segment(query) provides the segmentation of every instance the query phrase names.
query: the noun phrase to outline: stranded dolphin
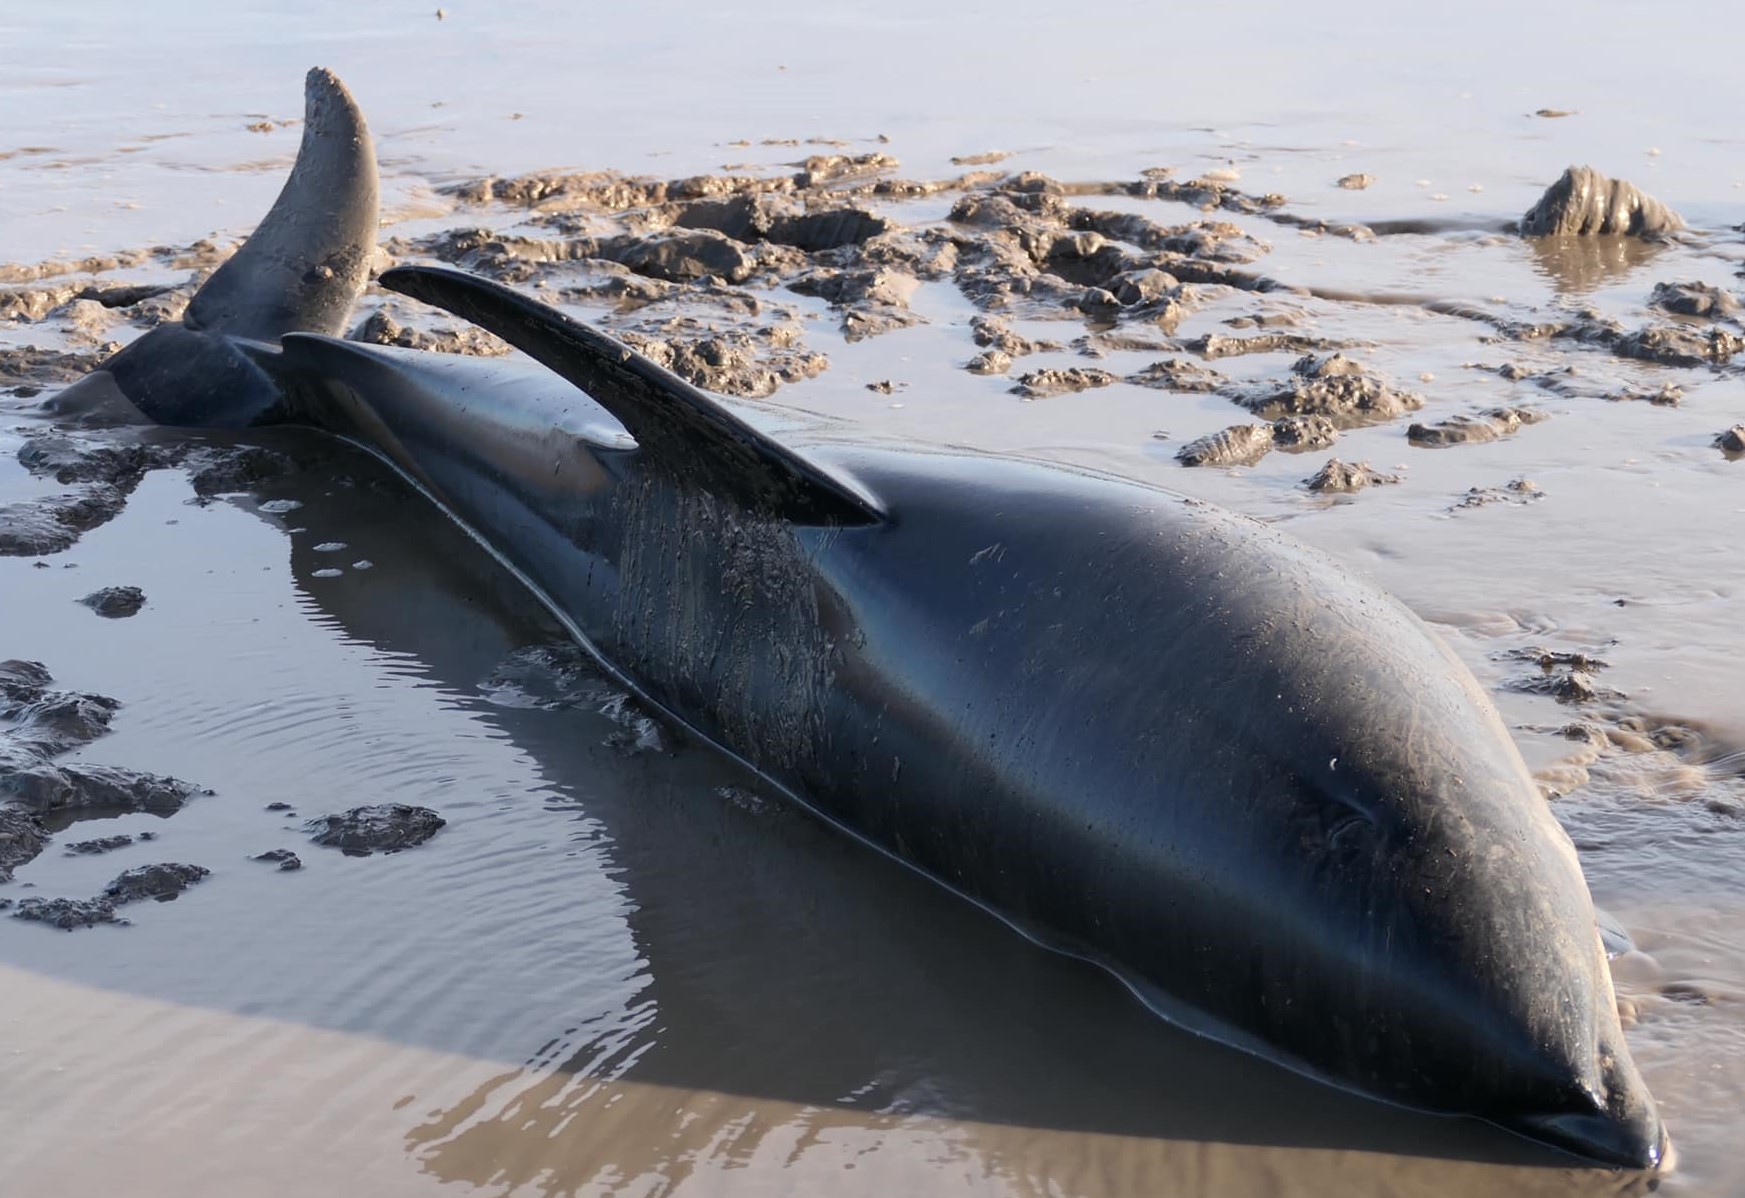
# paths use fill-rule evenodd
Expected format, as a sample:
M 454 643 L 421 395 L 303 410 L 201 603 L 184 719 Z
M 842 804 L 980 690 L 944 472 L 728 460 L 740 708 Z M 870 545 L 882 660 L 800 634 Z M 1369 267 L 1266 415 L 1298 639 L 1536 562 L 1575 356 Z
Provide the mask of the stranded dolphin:
M 88 385 L 158 421 L 210 425 L 304 421 L 357 441 L 391 463 L 522 576 L 609 670 L 656 709 L 750 767 L 797 802 L 999 915 L 1044 944 L 1103 963 L 1170 1020 L 1339 1085 L 1416 1109 L 1477 1116 L 1598 1163 L 1657 1166 L 1668 1141 L 1624 1043 L 1592 903 L 1572 845 L 1543 802 L 1497 713 L 1465 667 L 1404 606 L 1277 530 L 1153 486 L 1026 461 L 776 438 L 608 337 L 505 287 L 444 268 L 399 267 L 380 281 L 490 329 L 541 363 L 485 362 L 359 345 L 293 327 L 332 332 L 363 255 L 375 187 L 361 120 L 330 76 L 310 76 L 335 119 L 305 132 L 304 158 L 261 232 L 191 305 L 189 326 L 155 331 L 115 357 Z M 201 348 L 178 367 L 173 353 L 192 336 Z M 222 283 L 223 312 L 201 302 Z M 215 386 L 213 368 L 247 385 Z

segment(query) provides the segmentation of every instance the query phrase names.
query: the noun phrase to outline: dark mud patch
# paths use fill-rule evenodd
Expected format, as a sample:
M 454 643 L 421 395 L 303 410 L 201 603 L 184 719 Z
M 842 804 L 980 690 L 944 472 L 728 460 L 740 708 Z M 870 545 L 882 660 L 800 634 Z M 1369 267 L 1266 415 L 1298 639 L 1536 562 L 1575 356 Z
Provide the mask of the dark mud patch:
M 1543 499 L 1546 493 L 1530 480 L 1521 477 L 1498 487 L 1473 487 L 1460 497 L 1450 510 L 1459 511 L 1495 505 L 1521 506 Z
M 68 351 L 24 347 L 20 348 L 0 348 L 0 386 L 23 398 L 34 397 L 45 388 L 72 382 L 96 368 L 115 347 L 104 347 L 100 352 Z
M 44 556 L 62 552 L 76 544 L 83 534 L 114 519 L 125 506 L 126 493 L 115 487 L 94 486 L 77 493 L 67 493 L 0 505 L 0 556 Z
M 1700 282 L 1663 282 L 1656 284 L 1649 300 L 1649 306 L 1676 315 L 1700 319 L 1715 320 L 1734 317 L 1740 309 L 1739 300 L 1729 291 Z
M 1229 385 L 1230 380 L 1216 370 L 1178 358 L 1170 358 L 1153 363 L 1127 377 L 1126 381 L 1134 385 L 1187 394 L 1208 393 L 1217 391 Z
M 130 846 L 135 843 L 135 836 L 128 834 L 118 834 L 110 836 L 75 842 L 67 845 L 64 850 L 65 856 L 94 856 L 104 854 Z
M 1602 687 L 1591 673 L 1578 670 L 1554 670 L 1508 680 L 1503 684 L 1506 689 L 1522 693 L 1544 695 L 1555 698 L 1559 703 L 1578 704 L 1590 703 L 1602 699 L 1622 699 L 1622 693 Z
M 0 661 L 0 882 L 10 880 L 15 869 L 40 855 L 56 832 L 78 820 L 136 813 L 171 815 L 202 790 L 181 780 L 110 766 L 81 763 L 55 764 L 54 757 L 97 740 L 107 732 L 120 702 L 102 695 L 52 690 L 53 677 L 39 662 Z M 135 838 L 118 837 L 77 843 L 69 851 L 81 854 L 118 848 Z
M 1288 416 L 1321 416 L 1340 429 L 1390 421 L 1424 406 L 1422 396 L 1394 389 L 1386 380 L 1341 353 L 1324 355 L 1308 354 L 1298 360 L 1289 376 L 1281 381 L 1253 384 L 1232 384 L 1222 392 L 1255 414 L 1273 420 Z
M 14 684 L 6 688 L 6 698 L 0 701 L 0 721 L 7 723 L 3 731 L 5 749 L 25 749 L 31 753 L 53 756 L 87 744 L 106 733 L 114 713 L 121 706 L 117 700 L 97 694 L 34 689 L 28 684 Z M 39 663 L 9 663 L 4 666 L 40 667 Z
M 99 898 L 85 900 L 31 897 L 18 901 L 11 918 L 38 923 L 68 932 L 103 924 L 126 925 L 129 921 L 119 917 L 112 902 Z
M 98 616 L 111 619 L 127 618 L 137 614 L 145 606 L 146 598 L 141 588 L 130 586 L 106 587 L 85 596 L 79 602 L 93 610 Z
M 1684 223 L 1674 211 L 1628 182 L 1610 179 L 1587 166 L 1570 166 L 1521 219 L 1521 233 L 1528 237 L 1605 236 L 1661 237 L 1683 229 Z
M 298 472 L 300 466 L 289 454 L 263 446 L 235 445 L 231 446 L 203 446 L 191 449 L 185 460 L 195 494 L 204 498 L 252 491 L 266 483 Z
M 1508 651 L 1502 655 L 1502 659 L 1534 664 L 1547 674 L 1561 669 L 1591 673 L 1608 668 L 1609 662 L 1582 651 L 1549 649 L 1538 646 L 1529 646 Z
M 1034 340 L 1014 331 L 1006 320 L 996 316 L 979 315 L 971 319 L 970 328 L 972 339 L 976 345 L 1006 355 L 1010 359 L 1026 356 L 1034 353 L 1058 351 L 1063 347 L 1057 342 L 1045 340 Z
M 696 386 L 722 394 L 755 398 L 768 397 L 783 385 L 819 376 L 828 366 L 828 359 L 824 354 L 796 351 L 771 352 L 768 347 L 779 338 L 772 336 L 760 339 L 742 334 L 707 335 L 696 338 L 659 338 L 629 333 L 621 335 L 625 343 L 666 369 Z
M 824 368 L 796 343 L 765 340 L 744 321 L 760 303 L 754 292 L 781 288 L 828 303 L 847 341 L 893 332 L 922 323 L 909 300 L 923 283 L 950 282 L 979 308 L 1043 319 L 1144 322 L 1167 331 L 1206 300 L 1199 287 L 1275 290 L 1278 284 L 1243 268 L 1270 248 L 1234 223 L 1202 219 L 1170 224 L 1137 212 L 1100 210 L 1075 201 L 1092 194 L 1161 201 L 1280 219 L 1281 196 L 1250 197 L 1217 178 L 1176 182 L 1153 172 L 1136 181 L 1066 184 L 1036 173 L 975 172 L 923 183 L 896 178 L 894 159 L 872 155 L 816 155 L 784 175 L 735 174 L 664 180 L 599 173 L 548 173 L 462 184 L 450 190 L 464 207 L 518 208 L 513 229 L 458 229 L 387 245 L 393 258 L 433 258 L 515 284 L 554 289 L 563 302 L 604 306 L 594 317 L 636 348 L 664 343 L 675 370 L 700 386 L 757 397 Z M 1042 345 L 991 328 L 977 333 L 977 373 L 999 374 Z M 892 209 L 905 201 L 948 194 L 957 196 L 946 218 L 905 225 Z M 680 346 L 649 310 L 694 309 L 698 323 Z M 737 355 L 732 365 L 710 369 L 696 357 Z M 404 321 L 372 334 L 399 341 Z M 726 341 L 687 356 L 712 337 Z
M 1303 481 L 1303 485 L 1311 491 L 1319 493 L 1352 493 L 1370 486 L 1398 484 L 1401 480 L 1399 476 L 1380 472 L 1373 469 L 1365 462 L 1347 463 L 1333 457 L 1313 475 Z
M 280 872 L 294 872 L 302 869 L 303 865 L 299 855 L 288 849 L 274 849 L 252 856 L 250 860 L 266 863 L 275 864 Z
M 10 882 L 17 867 L 33 860 L 42 853 L 50 838 L 48 831 L 37 817 L 29 812 L 10 807 L 0 806 L 0 883 Z
M 1533 644 L 1499 654 L 1501 660 L 1529 663 L 1537 668 L 1534 672 L 1506 680 L 1503 685 L 1507 689 L 1521 693 L 1547 695 L 1564 704 L 1587 704 L 1602 700 L 1620 700 L 1626 697 L 1622 693 L 1603 686 L 1597 680 L 1597 674 L 1609 667 L 1606 661 L 1586 651 L 1550 649 Z
M 145 901 L 169 902 L 178 897 L 189 888 L 210 876 L 210 870 L 200 866 L 177 863 L 157 863 L 127 870 L 107 885 L 102 893 L 103 898 L 116 905 Z
M 1321 416 L 1289 416 L 1270 423 L 1255 423 L 1232 426 L 1189 443 L 1176 453 L 1177 460 L 1186 467 L 1253 465 L 1275 448 L 1291 452 L 1303 452 L 1327 448 L 1338 439 L 1338 431 L 1331 421 Z
M 1683 388 L 1673 383 L 1665 383 L 1656 388 L 1626 388 L 1607 395 L 1606 399 L 1613 402 L 1645 402 L 1653 406 L 1668 407 L 1679 407 L 1684 397 Z
M 1251 465 L 1262 459 L 1273 448 L 1273 430 L 1270 424 L 1252 423 L 1232 426 L 1197 439 L 1183 446 L 1175 455 L 1178 462 L 1190 467 Z
M 1242 337 L 1236 337 L 1210 333 L 1182 342 L 1182 349 L 1210 360 L 1214 360 L 1260 354 L 1283 353 L 1311 354 L 1350 348 L 1350 344 L 1317 337 L 1292 333 L 1271 333 Z
M 1041 369 L 1022 375 L 1010 392 L 1028 399 L 1041 399 L 1109 386 L 1119 381 L 1119 377 L 1107 371 L 1083 367 Z
M 511 347 L 499 338 L 475 326 L 442 324 L 429 328 L 401 324 L 385 307 L 373 312 L 347 335 L 349 339 L 365 343 L 443 353 L 491 357 L 508 355 Z
M 1513 434 L 1523 427 L 1546 420 L 1547 414 L 1532 408 L 1502 407 L 1492 409 L 1473 415 L 1459 414 L 1443 421 L 1432 423 L 1414 423 L 1407 429 L 1407 438 L 1412 444 L 1422 447 L 1435 448 L 1494 441 Z
M 56 765 L 40 760 L 21 768 L 9 769 L 0 763 L 0 795 L 54 824 L 67 824 L 77 820 L 111 817 L 124 814 L 149 814 L 166 817 L 180 811 L 192 798 L 214 792 L 177 778 L 114 766 L 77 764 Z
M 394 803 L 358 807 L 336 815 L 325 816 L 308 822 L 306 828 L 315 844 L 339 849 L 349 856 L 368 856 L 374 853 L 390 854 L 420 845 L 436 834 L 447 822 L 433 810 L 411 805 Z
M 1684 367 L 1716 366 L 1724 365 L 1745 348 L 1745 338 L 1725 329 L 1714 327 L 1699 329 L 1684 325 L 1656 325 L 1639 329 L 1611 340 L 1613 350 L 1620 357 Z
M 0 555 L 41 556 L 62 552 L 76 544 L 83 535 L 117 517 L 148 472 L 159 469 L 185 468 L 197 496 L 204 498 L 249 490 L 300 468 L 286 453 L 256 445 L 220 445 L 184 439 L 170 439 L 155 430 L 142 432 L 118 432 L 100 440 L 98 434 L 47 433 L 29 438 L 17 451 L 17 460 L 31 473 L 78 489 L 0 506 Z

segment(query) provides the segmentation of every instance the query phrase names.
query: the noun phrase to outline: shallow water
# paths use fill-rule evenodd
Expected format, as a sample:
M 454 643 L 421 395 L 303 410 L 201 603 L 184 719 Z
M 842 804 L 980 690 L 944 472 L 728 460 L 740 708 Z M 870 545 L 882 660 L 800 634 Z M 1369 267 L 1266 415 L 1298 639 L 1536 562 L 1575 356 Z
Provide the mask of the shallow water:
M 250 495 L 197 504 L 179 471 L 150 474 L 121 516 L 45 562 L 0 557 L 1 656 L 42 659 L 63 686 L 121 698 L 113 732 L 78 754 L 212 787 L 176 816 L 87 821 L 0 891 L 89 896 L 123 868 L 159 859 L 200 862 L 214 875 L 172 904 L 128 908 L 135 925 L 66 935 L 0 919 L 1 1193 L 282 1194 L 321 1192 L 653 1193 L 1412 1194 L 1631 1192 L 1639 1181 L 1577 1169 L 1475 1124 L 1418 1118 L 1331 1093 L 1163 1027 L 1101 973 L 1039 951 L 976 910 L 765 797 L 706 751 L 634 723 L 604 684 L 566 675 L 542 691 L 502 665 L 562 634 L 484 555 L 362 456 L 339 455 Z M 817 149 L 727 142 L 826 137 L 897 155 L 912 178 L 946 176 L 951 156 L 1010 149 L 1003 167 L 1122 179 L 1154 165 L 1227 170 L 1316 218 L 1441 223 L 1362 243 L 1231 217 L 1270 245 L 1265 271 L 1328 296 L 1426 296 L 1529 314 L 1584 303 L 1635 325 L 1656 280 L 1734 281 L 1741 210 L 1734 62 L 1701 5 L 1467 6 L 1430 19 L 1365 5 L 1156 13 L 1155 6 L 1103 6 L 1093 22 L 1047 7 L 815 6 L 745 11 L 678 4 L 592 15 L 554 4 L 402 9 L 188 4 L 150 16 L 118 2 L 0 14 L 0 260 L 23 264 L 243 233 L 274 195 L 297 131 L 246 126 L 298 114 L 300 71 L 318 61 L 346 77 L 377 131 L 392 232 L 477 222 L 436 189 L 457 178 L 567 165 L 678 174 L 794 159 Z M 1637 943 L 1614 972 L 1636 1020 L 1629 1041 L 1680 1149 L 1664 1193 L 1721 1198 L 1745 1187 L 1733 1148 L 1745 1103 L 1745 708 L 1735 676 L 1745 560 L 1733 546 L 1745 469 L 1708 445 L 1745 412 L 1738 374 L 1658 367 L 1549 343 L 1487 344 L 1488 326 L 1406 304 L 1233 294 L 1188 317 L 1179 333 L 1228 332 L 1224 319 L 1286 309 L 1428 399 L 1422 420 L 1528 399 L 1552 418 L 1496 442 L 1431 451 L 1407 446 L 1401 422 L 1347 432 L 1334 452 L 1407 477 L 1340 501 L 1298 487 L 1321 458 L 1277 453 L 1239 472 L 1179 468 L 1179 445 L 1244 418 L 1226 399 L 1116 387 L 1027 403 L 964 370 L 971 306 L 949 286 L 927 286 L 912 303 L 931 323 L 853 344 L 808 324 L 831 369 L 753 410 L 817 412 L 870 435 L 970 444 L 1111 468 L 1277 521 L 1374 578 L 1432 621 L 1491 688 L 1579 847 L 1595 894 Z M 1654 255 L 1555 259 L 1498 232 L 1568 162 L 1590 161 L 1678 207 L 1698 236 Z M 305 843 L 302 819 L 385 800 L 436 807 L 450 825 L 415 851 L 356 860 Z M 1618 698 L 1576 709 L 1511 689 L 1528 645 L 1599 652 Z M 1468 363 L 1575 366 L 1597 385 L 1683 386 L 1679 408 L 1537 394 Z M 140 616 L 102 621 L 74 600 L 119 583 L 147 592 Z M 18 434 L 0 434 L 0 503 L 54 490 L 13 463 Z M 1463 493 L 1525 476 L 1543 500 L 1456 510 Z M 94 858 L 60 855 L 72 839 L 151 829 L 159 839 Z M 1677 89 L 1644 93 L 1641 64 L 1677 54 Z M 1284 354 L 1216 362 L 1242 378 L 1282 372 Z M 1608 731 L 1602 749 L 1557 734 L 1577 718 Z M 282 874 L 250 854 L 296 848 L 306 868 Z M 45 326 L 0 324 L 0 346 L 42 342 Z M 1123 374 L 1157 355 L 1116 353 L 1094 364 Z M 1020 327 L 1065 341 L 1083 328 L 1050 320 Z M 1331 186 L 1354 170 L 1378 176 L 1362 193 Z M 1023 365 L 1084 365 L 1068 351 Z

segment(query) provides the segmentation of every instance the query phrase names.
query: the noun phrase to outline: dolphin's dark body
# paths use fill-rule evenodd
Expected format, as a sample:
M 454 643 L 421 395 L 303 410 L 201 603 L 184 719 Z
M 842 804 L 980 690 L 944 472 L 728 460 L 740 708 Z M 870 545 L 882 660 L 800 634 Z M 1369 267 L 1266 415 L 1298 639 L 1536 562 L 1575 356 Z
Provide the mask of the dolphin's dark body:
M 1118 479 L 1002 458 L 772 440 L 702 393 L 592 330 L 501 286 L 442 269 L 397 268 L 382 283 L 486 326 L 551 369 L 387 350 L 279 328 L 243 328 L 229 343 L 270 386 L 233 410 L 187 399 L 160 371 L 95 376 L 87 391 L 121 392 L 144 416 L 181 424 L 303 420 L 356 440 L 388 460 L 527 580 L 606 666 L 646 700 L 819 814 L 997 913 L 1044 943 L 1104 963 L 1171 1019 L 1336 1083 L 1413 1108 L 1478 1116 L 1598 1162 L 1639 1168 L 1660 1164 L 1666 1137 L 1625 1047 L 1591 901 L 1572 846 L 1541 799 L 1499 717 L 1468 671 L 1401 605 L 1280 532 L 1176 494 Z M 118 357 L 150 360 L 152 334 Z

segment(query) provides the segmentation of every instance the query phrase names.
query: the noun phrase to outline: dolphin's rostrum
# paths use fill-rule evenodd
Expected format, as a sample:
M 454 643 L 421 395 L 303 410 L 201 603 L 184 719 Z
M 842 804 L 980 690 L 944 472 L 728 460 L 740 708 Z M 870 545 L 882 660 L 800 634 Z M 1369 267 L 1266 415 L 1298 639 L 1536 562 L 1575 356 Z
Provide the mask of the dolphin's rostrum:
M 1572 844 L 1545 806 L 1499 716 L 1467 669 L 1404 607 L 1323 555 L 1262 524 L 1148 485 L 1014 459 L 774 439 L 706 395 L 603 335 L 506 287 L 443 268 L 397 267 L 381 283 L 478 323 L 544 365 L 454 359 L 333 339 L 374 243 L 375 180 L 362 120 L 335 79 L 316 71 L 300 163 L 266 223 L 191 305 L 187 322 L 151 332 L 62 397 L 69 411 L 100 401 L 164 423 L 235 426 L 286 420 L 320 425 L 383 456 L 522 575 L 602 663 L 648 702 L 821 816 L 998 914 L 1042 943 L 1104 964 L 1171 1020 L 1345 1087 L 1417 1109 L 1476 1116 L 1597 1163 L 1641 1169 L 1661 1164 L 1668 1141 L 1625 1045 L 1592 904 Z

